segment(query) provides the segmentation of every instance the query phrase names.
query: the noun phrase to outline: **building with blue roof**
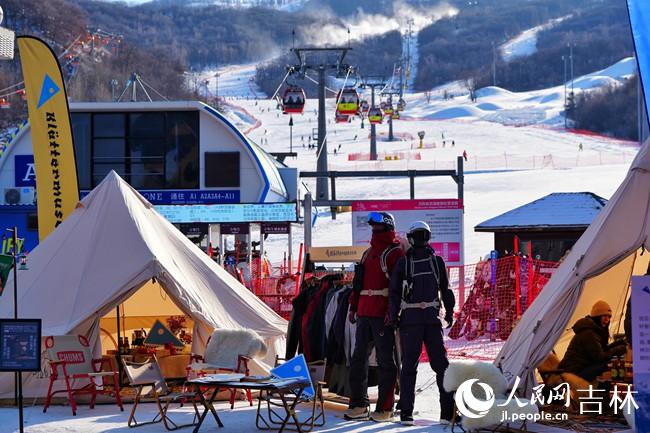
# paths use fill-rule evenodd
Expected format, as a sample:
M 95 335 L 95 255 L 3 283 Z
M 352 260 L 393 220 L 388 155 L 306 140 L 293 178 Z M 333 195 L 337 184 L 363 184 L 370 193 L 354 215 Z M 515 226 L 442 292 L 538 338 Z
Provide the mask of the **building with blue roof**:
M 532 247 L 532 256 L 542 260 L 557 261 L 570 249 L 606 204 L 607 200 L 595 194 L 587 192 L 577 193 L 553 193 L 534 201 L 492 218 L 481 223 L 473 229 L 477 232 L 489 232 L 494 233 L 494 248 L 501 256 L 514 251 L 516 237 L 519 241 L 519 250 L 527 255 Z
M 197 224 L 199 214 L 203 236 L 207 225 L 225 223 L 258 223 L 277 220 L 280 216 L 297 214 L 298 182 L 297 168 L 286 167 L 250 140 L 228 119 L 212 107 L 197 101 L 158 101 L 154 102 L 79 102 L 70 104 L 71 122 L 73 131 L 79 188 L 82 196 L 96 186 L 113 169 L 173 222 L 184 228 L 188 224 Z M 24 249 L 32 250 L 38 241 L 36 211 L 35 176 L 31 129 L 28 124 L 19 131 L 0 155 L 0 229 L 18 226 L 20 237 L 25 239 Z M 263 205 L 269 210 L 246 206 L 245 217 L 238 221 L 228 209 L 211 205 Z

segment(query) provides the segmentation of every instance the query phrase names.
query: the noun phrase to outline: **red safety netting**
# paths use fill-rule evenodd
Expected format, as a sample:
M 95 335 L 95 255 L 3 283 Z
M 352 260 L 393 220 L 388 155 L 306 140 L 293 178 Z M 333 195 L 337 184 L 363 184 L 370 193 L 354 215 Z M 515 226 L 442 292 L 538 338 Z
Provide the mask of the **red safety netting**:
M 456 311 L 454 325 L 445 332 L 445 343 L 450 357 L 486 360 L 493 360 L 525 311 L 542 290 L 559 264 L 555 262 L 533 260 L 526 257 L 513 255 L 502 258 L 449 269 L 450 286 L 456 297 Z M 292 309 L 291 301 L 297 293 L 296 286 L 299 276 L 289 273 L 285 266 L 273 267 L 265 261 L 254 259 L 249 277 L 244 279 L 246 286 L 283 318 L 289 319 Z M 353 272 L 343 270 L 337 271 L 317 271 L 312 275 L 319 277 L 335 272 L 344 274 L 344 279 L 352 281 Z M 427 361 L 426 353 L 422 354 L 421 362 Z

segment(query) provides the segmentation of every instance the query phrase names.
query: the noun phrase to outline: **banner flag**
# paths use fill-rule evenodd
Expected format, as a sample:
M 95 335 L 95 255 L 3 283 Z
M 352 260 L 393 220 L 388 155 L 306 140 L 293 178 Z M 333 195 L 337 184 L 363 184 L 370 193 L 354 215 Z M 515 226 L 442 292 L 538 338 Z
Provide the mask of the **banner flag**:
M 73 140 L 67 97 L 59 64 L 54 53 L 48 45 L 40 39 L 30 36 L 19 36 L 17 40 L 25 85 L 35 164 L 39 241 L 43 241 L 74 209 L 79 199 L 79 194 Z
M 650 88 L 646 87 L 650 85 L 650 2 L 647 0 L 627 0 L 628 11 L 639 72 L 643 89 L 644 97 L 645 107 L 650 107 Z M 648 121 L 648 113 L 646 108 L 646 117 L 645 121 Z

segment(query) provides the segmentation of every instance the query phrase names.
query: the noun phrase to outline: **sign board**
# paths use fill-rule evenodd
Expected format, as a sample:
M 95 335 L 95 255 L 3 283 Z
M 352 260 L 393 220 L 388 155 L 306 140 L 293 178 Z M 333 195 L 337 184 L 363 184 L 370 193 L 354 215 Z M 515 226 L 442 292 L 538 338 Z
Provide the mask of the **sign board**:
M 36 177 L 34 163 L 34 155 L 14 155 L 15 181 L 14 183 L 16 187 L 36 187 L 35 179 Z
M 424 199 L 418 200 L 357 201 L 352 204 L 352 216 L 353 244 L 367 246 L 371 237 L 371 228 L 367 222 L 367 214 L 371 211 L 392 213 L 396 220 L 396 230 L 400 237 L 405 238 L 410 225 L 414 222 L 420 220 L 426 222 L 432 229 L 431 244 L 437 254 L 443 258 L 448 266 L 460 266 L 464 264 L 463 253 L 464 234 L 463 205 L 461 200 L 455 199 Z
M 138 190 L 139 193 L 153 205 L 181 205 L 204 204 L 228 204 L 240 202 L 240 190 Z M 90 191 L 81 191 L 81 198 L 85 197 Z
M 15 372 L 24 371 L 41 371 L 41 319 L 0 319 L 0 371 L 11 371 Z
M 220 224 L 220 235 L 248 235 L 250 232 L 250 228 L 248 223 L 229 223 L 225 224 Z
M 290 234 L 290 223 L 288 222 L 272 223 L 266 222 L 261 224 L 261 234 Z
M 650 432 L 650 276 L 632 276 L 632 313 L 631 317 L 632 326 L 634 391 L 638 392 L 634 396 L 635 400 L 639 407 L 636 411 L 636 432 Z
M 207 236 L 209 228 L 209 225 L 205 223 L 196 223 L 186 224 L 182 223 L 180 224 L 176 224 L 177 228 L 184 234 L 187 236 Z
M 158 205 L 155 207 L 157 211 L 172 223 L 189 223 L 193 222 L 216 223 L 264 222 L 293 222 L 297 221 L 297 210 L 296 203 L 265 203 L 263 204 L 221 204 L 203 205 L 199 204 L 195 205 Z
M 333 247 L 311 247 L 309 252 L 310 254 L 310 260 L 313 262 L 359 262 L 361 259 L 364 252 L 368 247 L 366 246 L 335 246 Z

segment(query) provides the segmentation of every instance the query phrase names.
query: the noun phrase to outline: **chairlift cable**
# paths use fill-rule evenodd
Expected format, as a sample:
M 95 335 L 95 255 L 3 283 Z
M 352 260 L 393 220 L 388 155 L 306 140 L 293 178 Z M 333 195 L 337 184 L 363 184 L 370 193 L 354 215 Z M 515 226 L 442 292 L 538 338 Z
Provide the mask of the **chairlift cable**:
M 272 100 L 275 99 L 282 86 L 285 82 L 294 69 L 290 67 L 287 73 L 284 77 L 280 84 L 276 90 L 273 95 L 270 99 Z

